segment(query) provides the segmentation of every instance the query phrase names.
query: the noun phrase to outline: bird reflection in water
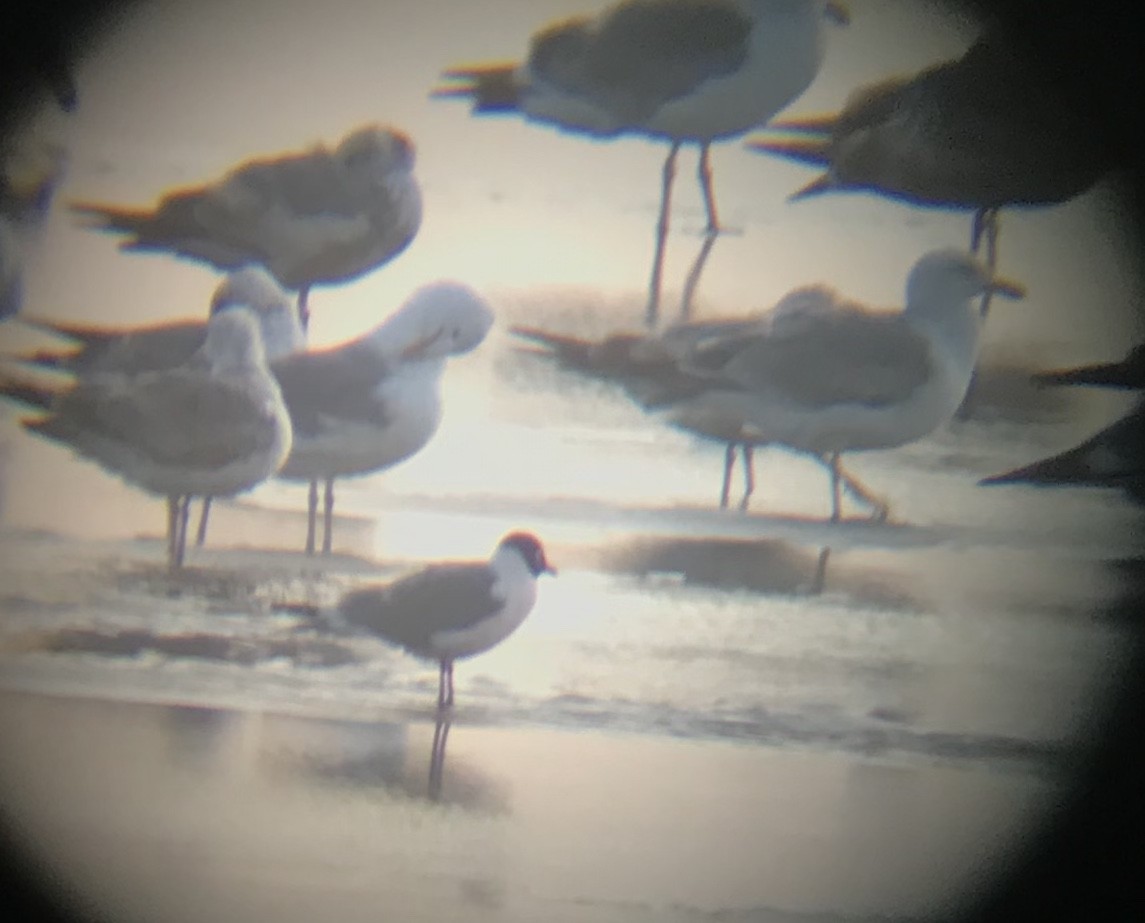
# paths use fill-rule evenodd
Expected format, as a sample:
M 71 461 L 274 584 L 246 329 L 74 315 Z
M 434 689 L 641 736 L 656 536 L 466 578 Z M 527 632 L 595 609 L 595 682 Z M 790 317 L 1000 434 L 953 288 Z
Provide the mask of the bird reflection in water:
M 430 800 L 438 802 L 441 798 L 447 740 L 452 721 L 452 713 L 450 709 L 439 709 L 436 718 L 428 776 L 427 795 Z

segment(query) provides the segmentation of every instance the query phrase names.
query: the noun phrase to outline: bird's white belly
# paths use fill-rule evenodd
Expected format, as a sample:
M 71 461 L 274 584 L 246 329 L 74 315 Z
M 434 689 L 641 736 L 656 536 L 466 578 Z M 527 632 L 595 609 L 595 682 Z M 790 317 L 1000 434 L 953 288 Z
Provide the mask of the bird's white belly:
M 435 656 L 444 659 L 452 659 L 470 657 L 488 650 L 506 638 L 522 624 L 534 605 L 536 594 L 536 585 L 530 581 L 514 589 L 508 596 L 502 609 L 492 617 L 483 620 L 472 627 L 454 631 L 441 631 L 432 635 L 431 644 Z
M 800 405 L 787 399 L 758 394 L 722 392 L 704 395 L 673 408 L 666 414 L 670 423 L 703 435 L 714 436 L 712 419 L 722 420 L 718 438 L 729 438 L 727 421 L 737 416 L 742 423 L 740 439 L 746 442 L 782 444 L 798 450 L 816 453 L 894 448 L 924 437 L 949 420 L 961 402 L 969 382 L 969 376 L 953 376 L 950 371 L 936 369 L 933 376 L 903 401 L 892 404 L 841 403 L 817 406 Z

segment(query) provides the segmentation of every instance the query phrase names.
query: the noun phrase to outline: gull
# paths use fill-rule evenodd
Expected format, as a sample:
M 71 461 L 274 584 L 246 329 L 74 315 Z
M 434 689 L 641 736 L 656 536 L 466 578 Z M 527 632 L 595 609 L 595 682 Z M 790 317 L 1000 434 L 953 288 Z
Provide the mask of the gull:
M 115 328 L 62 322 L 33 317 L 22 317 L 21 322 L 72 341 L 78 345 L 64 349 L 44 349 L 22 357 L 23 361 L 45 368 L 57 369 L 85 377 L 109 372 L 123 376 L 167 369 L 186 363 L 202 347 L 207 335 L 208 321 L 190 320 L 169 322 L 141 327 Z M 209 317 L 236 305 L 248 309 L 258 321 L 264 353 L 270 361 L 305 349 L 305 335 L 290 297 L 266 270 L 257 266 L 249 266 L 227 274 L 213 292 L 209 307 Z
M 840 520 L 840 488 L 844 487 L 876 508 L 876 518 L 886 518 L 887 506 L 841 469 L 841 453 L 892 448 L 919 440 L 950 420 L 966 392 L 978 352 L 982 316 L 969 301 L 988 289 L 1014 299 L 1024 294 L 1018 285 L 993 276 L 971 255 L 955 250 L 935 250 L 923 256 L 909 271 L 904 309 L 896 312 L 877 311 L 846 299 L 825 285 L 799 289 L 785 297 L 770 316 L 729 325 L 721 336 L 716 325 L 708 324 L 710 336 L 684 330 L 680 337 L 692 344 L 674 359 L 675 347 L 659 338 L 646 339 L 641 362 L 624 373 L 636 383 L 626 385 L 642 406 L 666 423 L 728 444 L 722 501 L 725 506 L 735 445 L 744 445 L 748 481 L 743 508 L 754 485 L 750 475 L 751 447 L 775 443 L 811 455 L 828 467 L 831 475 L 832 521 Z M 544 342 L 534 331 L 524 330 L 526 338 Z
M 413 173 L 415 149 L 407 136 L 391 128 L 369 124 L 350 133 L 334 147 L 317 146 L 308 151 L 245 161 L 214 183 L 169 192 L 152 208 L 135 209 L 92 203 L 73 203 L 72 210 L 90 219 L 89 227 L 129 236 L 120 246 L 124 250 L 168 252 L 228 271 L 248 264 L 262 264 L 286 288 L 298 291 L 298 312 L 304 328 L 309 324 L 308 292 L 313 285 L 343 283 L 362 276 L 394 258 L 410 244 L 419 229 L 422 211 L 420 190 Z
M 422 658 L 439 662 L 438 711 L 450 708 L 454 701 L 453 661 L 478 655 L 502 642 L 519 627 L 535 605 L 538 576 L 557 572 L 547 561 L 541 542 L 532 534 L 514 531 L 503 538 L 488 561 L 445 562 L 433 564 L 388 584 L 358 588 L 345 594 L 336 606 L 318 613 L 327 624 L 343 629 L 355 629 L 377 637 Z
M 332 550 L 334 479 L 377 472 L 407 459 L 422 449 L 436 433 L 442 415 L 440 385 L 446 359 L 473 351 L 484 339 L 493 323 L 493 311 L 477 293 L 459 282 L 441 281 L 419 288 L 397 311 L 370 333 L 340 346 L 286 356 L 270 365 L 279 384 L 293 424 L 294 441 L 290 456 L 277 474 L 280 478 L 310 482 L 306 552 L 314 553 L 319 480 L 325 481 L 324 554 Z
M 710 144 L 737 136 L 768 121 L 803 92 L 817 75 L 823 56 L 823 20 L 828 16 L 844 24 L 850 18 L 843 3 L 821 0 L 620 0 L 594 16 L 579 16 L 547 26 L 533 35 L 527 61 L 454 67 L 443 73 L 446 85 L 434 91 L 434 97 L 472 99 L 474 113 L 509 113 L 599 139 L 634 134 L 670 144 L 662 172 L 661 196 L 646 317 L 649 327 L 657 323 L 665 243 L 669 227 L 670 199 L 678 151 L 685 142 L 700 145 L 698 177 L 706 208 L 708 245 L 721 230 L 712 185 Z
M 760 153 L 776 155 L 825 169 L 821 175 L 790 197 L 794 200 L 832 191 L 863 191 L 918 206 L 974 209 L 970 251 L 976 254 L 985 238 L 988 268 L 997 269 L 998 210 L 1007 206 L 1036 206 L 1064 202 L 1087 190 L 1113 167 L 1113 158 L 1088 114 L 1077 110 L 1047 84 L 1045 74 L 997 29 L 987 29 L 962 57 L 933 66 L 912 76 L 899 75 L 855 90 L 837 114 L 772 122 L 768 131 L 796 133 L 800 138 L 749 139 L 746 146 Z M 981 305 L 985 314 L 989 306 L 989 292 Z
M 1145 505 L 1145 401 L 1139 401 L 1127 414 L 1073 448 L 1004 473 L 983 479 L 979 483 L 983 485 L 1026 483 L 1042 486 L 1061 485 L 1119 487 L 1136 503 Z M 1137 390 L 1145 389 L 1145 344 L 1136 346 L 1122 361 L 1040 373 L 1034 379 L 1042 384 L 1089 385 Z
M 255 319 L 244 309 L 234 308 L 216 313 L 209 321 L 203 346 L 184 366 L 132 375 L 105 373 L 78 380 L 73 386 L 59 391 L 16 381 L 0 383 L 0 393 L 47 411 L 44 417 L 22 423 L 30 431 L 63 444 L 131 484 L 167 498 L 168 565 L 173 571 L 183 565 L 188 502 L 191 496 L 229 496 L 251 489 L 275 473 L 286 459 L 291 445 L 291 423 L 279 388 L 267 365 Z

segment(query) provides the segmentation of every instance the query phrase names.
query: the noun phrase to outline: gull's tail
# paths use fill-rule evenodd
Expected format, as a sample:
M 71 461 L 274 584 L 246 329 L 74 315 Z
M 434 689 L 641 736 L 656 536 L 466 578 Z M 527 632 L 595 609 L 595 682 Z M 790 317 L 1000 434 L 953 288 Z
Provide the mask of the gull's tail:
M 514 326 L 509 329 L 510 334 L 533 344 L 545 347 L 545 350 L 527 350 L 535 353 L 551 356 L 562 363 L 577 368 L 589 369 L 593 366 L 592 353 L 597 344 L 590 340 L 573 336 L 554 333 L 537 328 L 524 326 Z
M 154 216 L 151 210 L 123 208 L 95 203 L 74 202 L 69 204 L 69 210 L 83 220 L 81 226 L 92 229 L 113 233 L 139 235 L 145 230 Z
M 444 71 L 442 75 L 443 85 L 433 89 L 430 94 L 431 98 L 442 99 L 462 99 L 471 100 L 473 104 L 472 111 L 476 114 L 510 113 L 518 111 L 522 88 L 515 64 L 497 63 L 454 68 Z
M 35 410 L 44 411 L 49 410 L 60 392 L 60 388 L 36 383 L 32 381 L 0 372 L 0 397 L 17 402 Z

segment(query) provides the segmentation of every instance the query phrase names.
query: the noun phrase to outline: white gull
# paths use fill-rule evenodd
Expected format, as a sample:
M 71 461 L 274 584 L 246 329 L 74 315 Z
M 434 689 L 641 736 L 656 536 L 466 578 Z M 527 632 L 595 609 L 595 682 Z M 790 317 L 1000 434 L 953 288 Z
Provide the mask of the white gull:
M 898 312 L 877 311 L 843 298 L 825 285 L 801 289 L 787 295 L 770 315 L 745 321 L 688 325 L 660 336 L 640 338 L 618 353 L 629 356 L 605 375 L 620 379 L 635 400 L 666 423 L 728 444 L 722 499 L 726 503 L 735 445 L 743 445 L 748 474 L 743 509 L 753 486 L 750 473 L 751 447 L 776 444 L 809 454 L 827 465 L 832 475 L 832 521 L 840 519 L 840 488 L 844 486 L 876 507 L 876 516 L 885 517 L 887 506 L 841 469 L 842 452 L 894 448 L 924 437 L 949 420 L 965 394 L 977 356 L 982 316 L 970 300 L 989 288 L 1008 297 L 1021 297 L 1020 287 L 993 277 L 973 256 L 944 249 L 926 254 L 911 269 L 906 286 L 905 308 Z M 570 350 L 542 330 L 515 328 L 515 333 L 552 347 L 567 364 Z
M 844 4 L 830 0 L 620 0 L 594 16 L 579 16 L 547 26 L 533 36 L 527 60 L 518 64 L 488 64 L 454 67 L 443 73 L 448 85 L 434 91 L 435 97 L 472 99 L 475 113 L 517 113 L 528 119 L 598 138 L 634 134 L 669 142 L 670 148 L 664 167 L 647 313 L 650 326 L 657 322 L 664 251 L 669 224 L 670 199 L 677 154 L 682 143 L 700 145 L 699 179 L 706 207 L 709 240 L 721 230 L 712 188 L 709 146 L 762 125 L 802 93 L 817 75 L 823 56 L 823 20 L 827 14 L 844 23 L 849 18 Z
M 325 481 L 324 554 L 332 549 L 333 482 L 336 478 L 373 473 L 390 467 L 418 453 L 436 433 L 442 416 L 440 385 L 446 359 L 470 352 L 483 341 L 493 322 L 493 311 L 476 292 L 458 282 L 441 281 L 418 289 L 393 315 L 368 334 L 341 346 L 292 355 L 271 363 L 294 424 L 293 451 L 278 475 L 284 479 L 310 481 L 306 553 L 314 552 L 319 480 Z
M 129 235 L 122 249 L 166 252 L 208 263 L 223 271 L 254 263 L 264 265 L 284 287 L 298 291 L 299 316 L 305 328 L 309 320 L 308 291 L 315 284 L 336 284 L 354 280 L 393 259 L 409 245 L 419 229 L 422 212 L 420 189 L 413 174 L 414 150 L 411 140 L 400 132 L 377 124 L 356 129 L 331 148 L 319 145 L 308 151 L 246 161 L 214 183 L 169 192 L 152 208 L 135 209 L 92 203 L 75 203 L 72 210 L 91 219 L 91 228 Z
M 291 443 L 291 423 L 278 386 L 267 365 L 256 322 L 247 310 L 238 307 L 216 313 L 209 321 L 204 345 L 186 364 L 172 369 L 125 375 L 108 372 L 82 379 L 61 391 L 11 380 L 0 386 L 0 393 L 48 411 L 44 417 L 23 422 L 27 429 L 65 445 L 133 485 L 168 498 L 168 564 L 173 570 L 183 564 L 188 503 L 191 496 L 229 496 L 251 489 L 275 473 L 287 457 Z

